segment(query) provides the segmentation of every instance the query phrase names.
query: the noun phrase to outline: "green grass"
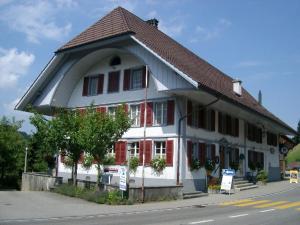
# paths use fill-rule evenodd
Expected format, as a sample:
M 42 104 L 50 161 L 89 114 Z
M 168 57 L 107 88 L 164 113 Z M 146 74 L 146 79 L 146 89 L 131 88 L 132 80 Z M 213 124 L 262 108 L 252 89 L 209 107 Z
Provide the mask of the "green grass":
M 294 149 L 289 152 L 286 158 L 286 160 L 288 164 L 292 162 L 300 162 L 300 144 L 298 144 L 298 145 L 294 147 Z
M 109 191 L 111 192 L 104 191 L 100 192 L 101 191 L 92 190 L 78 187 L 74 187 L 73 185 L 66 184 L 62 184 L 53 190 L 53 192 L 65 195 L 71 197 L 75 197 L 83 199 L 89 201 L 101 204 L 119 205 L 123 205 L 127 204 L 128 205 L 133 203 L 126 199 L 122 199 L 120 190 Z

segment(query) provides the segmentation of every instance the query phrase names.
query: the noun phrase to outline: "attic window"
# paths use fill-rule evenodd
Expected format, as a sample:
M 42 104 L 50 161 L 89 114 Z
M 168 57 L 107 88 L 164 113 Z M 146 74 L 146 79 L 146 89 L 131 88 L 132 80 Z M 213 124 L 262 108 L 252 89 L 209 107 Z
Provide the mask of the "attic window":
M 114 66 L 122 64 L 121 63 L 121 61 L 120 57 L 117 56 L 113 57 L 110 61 L 110 66 Z

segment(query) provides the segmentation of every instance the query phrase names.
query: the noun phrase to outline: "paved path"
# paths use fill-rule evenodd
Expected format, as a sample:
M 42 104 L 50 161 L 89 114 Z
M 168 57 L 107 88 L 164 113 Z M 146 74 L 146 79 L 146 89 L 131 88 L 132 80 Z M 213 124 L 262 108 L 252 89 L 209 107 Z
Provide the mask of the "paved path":
M 35 210 L 30 213 L 36 217 L 13 219 L 3 219 L 2 215 L 4 207 L 0 206 L 0 225 L 8 224 L 13 225 L 23 224 L 28 225 L 34 224 L 39 225 L 110 225 L 116 224 L 129 225 L 140 225 L 138 224 L 153 225 L 191 225 L 196 224 L 219 225 L 230 225 L 234 224 L 239 225 L 280 225 L 284 224 L 295 225 L 299 225 L 300 213 L 300 189 L 299 185 L 290 185 L 285 182 L 281 183 L 274 183 L 255 191 L 262 196 L 253 198 L 240 198 L 251 194 L 241 192 L 228 198 L 221 195 L 211 196 L 210 199 L 211 205 L 204 206 L 200 204 L 204 198 L 198 198 L 198 205 L 193 205 L 194 201 L 188 200 L 157 203 L 151 203 L 142 205 L 126 206 L 107 206 L 88 203 L 70 198 L 62 198 L 58 195 L 50 193 L 35 193 L 37 194 L 43 194 L 36 199 L 50 199 L 49 206 L 38 205 L 33 209 L 31 207 L 35 200 L 27 205 L 19 206 L 27 212 L 30 210 Z M 47 217 L 37 217 L 35 213 L 40 214 L 43 206 L 45 212 L 54 204 L 62 201 L 62 205 L 56 207 L 54 211 L 63 210 L 62 216 L 48 216 L 52 213 L 48 212 Z M 83 211 L 92 210 L 90 214 L 82 215 L 75 215 L 74 212 L 79 209 L 77 207 Z M 74 206 L 73 216 L 67 215 L 73 208 L 62 208 L 67 206 Z M 273 189 L 273 194 L 266 193 L 266 189 Z M 18 216 L 24 216 L 20 210 Z M 1 192 L 0 196 L 1 202 L 3 196 Z M 78 207 L 73 204 L 78 202 Z M 13 198 L 19 198 L 16 194 Z M 150 209 L 155 205 L 156 209 Z M 164 207 L 166 203 L 169 207 Z M 31 191 L 26 194 L 31 194 Z M 209 197 L 206 197 L 208 202 Z
M 47 192 L 20 192 L 14 191 L 10 192 L 6 191 L 0 192 L 0 222 L 5 220 L 12 219 L 16 220 L 21 219 L 38 219 L 88 216 L 99 215 L 97 216 L 112 214 L 132 213 L 157 210 L 163 211 L 193 207 L 198 207 L 201 205 L 216 205 L 222 202 L 255 197 L 264 196 L 266 197 L 275 193 L 284 193 L 296 188 L 299 188 L 299 184 L 290 184 L 286 181 L 282 181 L 280 182 L 274 182 L 256 189 L 240 192 L 230 195 L 211 195 L 204 197 L 193 199 L 173 201 L 139 204 L 128 206 L 116 206 L 102 205 L 64 196 L 58 194 Z

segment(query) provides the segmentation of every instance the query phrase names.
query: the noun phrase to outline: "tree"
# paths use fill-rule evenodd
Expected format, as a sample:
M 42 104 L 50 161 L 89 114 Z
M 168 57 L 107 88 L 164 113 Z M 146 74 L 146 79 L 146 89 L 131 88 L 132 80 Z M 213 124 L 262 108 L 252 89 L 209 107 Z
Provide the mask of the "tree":
M 297 128 L 297 133 L 299 133 L 295 136 L 294 137 L 293 139 L 297 145 L 298 144 L 300 143 L 300 120 L 299 120 Z
M 14 117 L 12 120 L 11 120 L 6 117 L 2 117 L 0 121 L 0 186 L 9 186 L 11 185 L 15 187 L 17 186 L 17 181 L 20 177 L 21 173 L 23 169 L 24 161 L 24 153 L 26 144 L 26 140 L 18 130 L 21 128 L 22 121 L 15 121 Z
M 97 187 L 99 187 L 100 181 L 101 170 L 101 166 L 106 155 L 108 150 L 112 147 L 117 140 L 121 138 L 124 133 L 129 129 L 131 125 L 131 121 L 129 118 L 124 106 L 118 107 L 114 116 L 111 116 L 105 113 L 98 112 L 91 105 L 83 116 L 82 125 L 80 129 L 81 136 L 80 137 L 81 144 L 86 152 L 92 155 L 97 163 Z

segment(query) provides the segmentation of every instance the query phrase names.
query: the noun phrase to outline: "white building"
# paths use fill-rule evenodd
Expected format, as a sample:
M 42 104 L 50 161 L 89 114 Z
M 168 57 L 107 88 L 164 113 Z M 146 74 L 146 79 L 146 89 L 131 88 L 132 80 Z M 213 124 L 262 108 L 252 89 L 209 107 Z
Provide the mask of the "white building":
M 221 169 L 228 168 L 234 163 L 239 163 L 238 176 L 245 176 L 249 170 L 248 164 L 257 162 L 267 171 L 270 180 L 280 180 L 278 135 L 283 134 L 294 134 L 295 131 L 267 110 L 243 88 L 240 81 L 234 80 L 176 42 L 158 29 L 156 20 L 144 21 L 121 7 L 118 7 L 56 51 L 54 56 L 17 105 L 15 109 L 24 110 L 29 103 L 45 115 L 51 115 L 56 107 L 76 108 L 81 109 L 93 103 L 102 110 L 112 114 L 116 105 L 127 104 L 130 116 L 134 119 L 133 125 L 117 144 L 112 154 L 116 155 L 116 165 L 110 167 L 117 169 L 119 164 L 123 164 L 130 155 L 127 151 L 141 158 L 143 135 L 145 86 L 146 82 L 145 78 L 146 64 L 149 69 L 149 82 L 147 90 L 146 148 L 145 185 L 170 185 L 183 184 L 185 191 L 201 190 L 205 189 L 205 169 L 191 171 L 189 165 L 194 159 L 198 159 L 203 163 L 207 158 L 217 162 L 213 175 L 219 177 Z M 158 156 L 166 158 L 167 166 L 161 175 L 155 174 L 149 164 L 150 160 Z M 96 172 L 95 167 L 88 172 L 79 166 L 78 177 L 84 180 L 87 175 L 95 179 Z M 135 180 L 135 185 L 140 185 L 143 167 L 139 166 L 136 174 L 131 174 L 131 178 Z M 66 177 L 70 175 L 70 171 L 60 161 L 58 175 Z M 113 178 L 113 182 L 117 181 L 117 173 Z

